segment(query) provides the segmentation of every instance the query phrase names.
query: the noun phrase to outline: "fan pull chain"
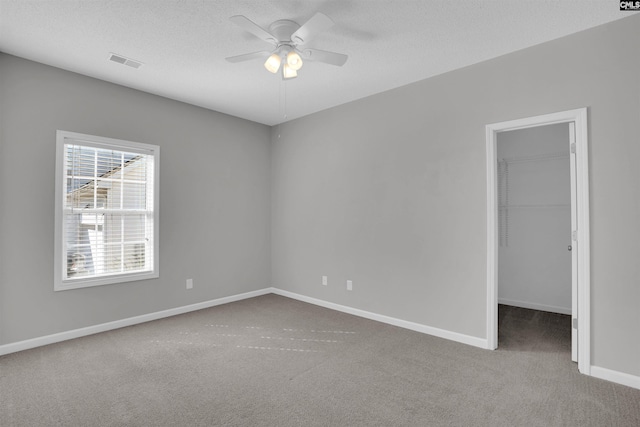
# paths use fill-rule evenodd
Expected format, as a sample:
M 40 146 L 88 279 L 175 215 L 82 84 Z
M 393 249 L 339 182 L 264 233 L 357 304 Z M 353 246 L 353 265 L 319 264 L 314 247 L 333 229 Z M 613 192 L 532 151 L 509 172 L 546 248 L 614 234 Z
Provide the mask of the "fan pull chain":
M 287 98 L 286 83 L 285 81 L 281 81 L 279 89 L 279 110 L 283 115 L 283 119 L 286 121 L 288 117 L 287 112 Z M 281 124 L 278 124 L 278 140 L 281 136 Z
M 286 120 L 288 118 L 287 113 L 287 85 L 286 81 L 283 80 L 282 83 L 283 90 L 283 94 L 284 102 L 283 100 L 284 107 L 283 118 Z

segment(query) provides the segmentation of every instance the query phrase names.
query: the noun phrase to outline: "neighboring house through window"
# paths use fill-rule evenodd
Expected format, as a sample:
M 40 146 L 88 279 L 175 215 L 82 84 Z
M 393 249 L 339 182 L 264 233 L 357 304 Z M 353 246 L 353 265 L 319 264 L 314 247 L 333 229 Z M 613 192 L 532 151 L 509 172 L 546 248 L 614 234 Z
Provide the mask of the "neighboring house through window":
M 159 146 L 62 131 L 57 131 L 56 178 L 55 291 L 158 277 L 158 184 Z

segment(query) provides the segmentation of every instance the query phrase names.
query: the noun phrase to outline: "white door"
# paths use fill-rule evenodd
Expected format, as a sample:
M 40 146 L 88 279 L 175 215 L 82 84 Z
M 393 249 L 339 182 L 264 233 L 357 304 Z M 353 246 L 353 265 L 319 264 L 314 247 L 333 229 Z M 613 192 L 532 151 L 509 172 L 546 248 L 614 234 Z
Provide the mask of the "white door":
M 570 243 L 572 271 L 572 320 L 571 328 L 572 350 L 572 361 L 578 362 L 578 336 L 577 329 L 578 307 L 578 253 L 577 228 L 577 188 L 576 165 L 576 149 L 575 126 L 575 122 L 569 122 L 570 140 L 570 170 L 571 192 L 571 228 Z

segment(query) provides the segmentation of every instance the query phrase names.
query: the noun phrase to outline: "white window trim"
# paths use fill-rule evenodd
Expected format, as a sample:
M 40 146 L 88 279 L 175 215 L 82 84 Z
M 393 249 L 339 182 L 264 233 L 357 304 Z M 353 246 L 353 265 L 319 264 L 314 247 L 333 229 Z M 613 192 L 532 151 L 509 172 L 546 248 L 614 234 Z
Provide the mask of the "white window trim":
M 54 279 L 54 290 L 58 291 L 134 281 L 157 278 L 159 277 L 159 163 L 160 147 L 156 145 L 128 141 L 58 130 L 56 136 L 55 194 Z M 100 148 L 119 149 L 123 151 L 136 152 L 153 156 L 153 220 L 154 224 L 153 235 L 153 266 L 151 271 L 127 273 L 119 273 L 108 276 L 93 277 L 68 280 L 63 279 L 67 266 L 67 257 L 64 252 L 63 235 L 63 226 L 64 216 L 63 207 L 65 175 L 64 166 L 64 144 L 71 141 L 79 142 L 83 145 Z

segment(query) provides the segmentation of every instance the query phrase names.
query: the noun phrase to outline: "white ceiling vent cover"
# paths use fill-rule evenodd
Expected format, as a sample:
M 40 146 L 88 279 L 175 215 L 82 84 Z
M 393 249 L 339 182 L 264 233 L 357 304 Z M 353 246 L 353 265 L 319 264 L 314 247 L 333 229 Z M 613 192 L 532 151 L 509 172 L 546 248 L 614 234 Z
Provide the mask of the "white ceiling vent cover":
M 129 66 L 136 69 L 140 68 L 143 64 L 141 62 L 130 59 L 118 54 L 110 53 L 110 55 L 109 59 L 112 61 L 125 65 Z

